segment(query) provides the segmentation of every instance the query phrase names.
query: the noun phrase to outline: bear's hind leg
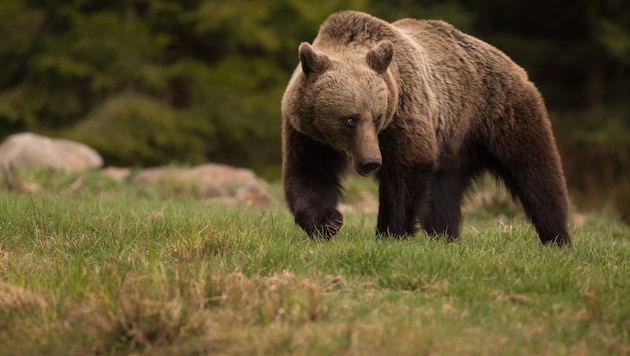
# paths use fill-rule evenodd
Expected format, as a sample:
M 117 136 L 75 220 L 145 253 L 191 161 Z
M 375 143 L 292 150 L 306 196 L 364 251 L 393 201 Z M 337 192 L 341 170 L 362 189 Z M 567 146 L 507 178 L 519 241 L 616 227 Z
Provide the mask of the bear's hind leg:
M 543 244 L 554 243 L 561 245 L 573 245 L 567 228 L 568 216 L 568 203 L 564 182 L 560 170 L 546 166 L 541 167 L 524 167 L 504 172 L 501 176 L 510 192 L 519 199 L 526 213 L 536 228 L 540 240 Z
M 512 194 L 520 200 L 526 213 L 536 228 L 540 241 L 544 244 L 552 243 L 571 246 L 572 242 L 568 230 L 568 196 L 560 158 L 542 99 L 534 87 L 530 84 L 520 87 L 514 87 L 511 99 L 511 104 L 506 107 L 505 117 L 495 119 L 490 126 L 494 129 L 486 133 L 485 145 L 490 157 L 489 168 L 501 177 Z
M 519 199 L 526 213 L 535 227 L 542 244 L 554 243 L 561 245 L 573 245 L 568 231 L 568 196 L 560 161 L 550 130 L 541 132 L 535 138 L 529 139 L 520 138 L 520 142 L 532 143 L 525 147 L 519 147 L 517 152 L 508 150 L 516 146 L 507 137 L 503 150 L 495 150 L 492 155 L 499 161 L 490 165 L 491 170 L 502 179 L 513 196 Z M 532 125 L 524 132 L 536 133 L 536 125 Z M 537 127 L 539 131 L 546 127 L 542 124 Z

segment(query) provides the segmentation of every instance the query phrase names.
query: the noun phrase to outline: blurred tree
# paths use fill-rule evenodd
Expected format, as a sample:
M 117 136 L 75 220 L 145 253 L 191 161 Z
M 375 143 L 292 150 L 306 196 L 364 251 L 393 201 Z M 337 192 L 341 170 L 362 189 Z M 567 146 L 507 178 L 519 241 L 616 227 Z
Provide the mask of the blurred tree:
M 17 99 L 21 99 L 21 95 L 19 85 L 28 72 L 27 62 L 31 54 L 36 51 L 35 42 L 42 28 L 44 15 L 40 9 L 33 9 L 25 7 L 22 0 L 7 0 L 0 3 L 0 32 L 3 38 L 0 42 L 0 88 L 0 100 L 1 134 L 36 124 L 36 117 L 23 113 L 24 109 L 14 103 Z
M 172 162 L 193 163 L 211 160 L 251 167 L 268 177 L 277 177 L 280 169 L 280 97 L 297 62 L 298 43 L 313 40 L 322 21 L 334 11 L 345 9 L 363 10 L 389 21 L 407 17 L 443 19 L 503 50 L 526 69 L 545 97 L 563 153 L 568 181 L 577 196 L 620 196 L 617 191 L 630 191 L 630 102 L 630 7 L 626 0 L 576 0 L 569 4 L 560 1 L 436 0 L 326 0 L 311 2 L 304 0 L 63 0 L 0 0 L 0 64 L 0 136 L 26 130 L 76 139 L 94 146 L 106 157 L 108 164 L 131 165 L 154 165 Z
M 199 47 L 212 49 L 204 52 L 208 63 L 204 80 L 195 84 L 198 93 L 203 93 L 196 104 L 205 110 L 205 115 L 216 125 L 218 150 L 209 156 L 214 160 L 245 164 L 261 170 L 265 169 L 277 176 L 279 172 L 280 154 L 279 136 L 280 128 L 280 99 L 290 75 L 297 64 L 297 46 L 301 41 L 310 40 L 314 37 L 321 22 L 332 12 L 346 8 L 364 9 L 366 2 L 361 0 L 327 0 L 314 3 L 296 0 L 277 0 L 261 2 L 252 0 L 226 1 L 207 0 L 201 2 L 198 8 L 187 17 L 194 27 L 196 38 L 203 43 Z
M 313 38 L 320 23 L 332 12 L 346 8 L 364 9 L 367 0 L 328 0 L 312 4 L 296 0 L 250 1 L 176 0 L 95 1 L 77 0 L 56 4 L 46 1 L 9 0 L 0 4 L 0 18 L 4 31 L 10 35 L 0 48 L 0 56 L 8 65 L 0 71 L 0 123 L 4 134 L 22 130 L 42 131 L 90 142 L 106 155 L 110 164 L 148 164 L 165 163 L 174 158 L 192 163 L 202 160 L 223 161 L 278 172 L 280 156 L 279 131 L 279 101 L 284 87 L 297 61 L 296 48 L 300 41 Z M 146 136 L 121 133 L 113 140 L 93 139 L 103 131 L 89 129 L 93 124 L 81 125 L 82 120 L 92 122 L 110 107 L 127 107 L 137 104 L 144 108 L 152 107 L 170 109 L 174 125 L 168 131 L 175 136 L 185 132 L 193 142 L 207 142 L 203 145 L 195 144 L 195 154 L 179 151 L 186 146 L 168 146 L 176 151 L 165 156 L 161 141 L 145 142 Z M 144 129 L 151 124 L 154 110 L 139 109 L 125 120 L 135 117 L 126 127 Z M 139 94 L 142 99 L 119 103 L 126 93 Z M 158 127 L 161 118 L 153 117 Z M 127 155 L 121 151 L 122 147 L 129 149 Z
M 83 120 L 73 127 L 72 134 L 77 137 L 82 137 L 84 142 L 98 150 L 106 160 L 114 160 L 123 161 L 133 165 L 160 165 L 166 162 L 191 162 L 204 161 L 203 153 L 209 144 L 201 139 L 199 133 L 208 130 L 206 126 L 200 125 L 200 121 L 195 117 L 176 112 L 172 107 L 146 96 L 129 91 L 109 98 L 94 110 Z M 204 132 L 212 136 L 215 132 Z

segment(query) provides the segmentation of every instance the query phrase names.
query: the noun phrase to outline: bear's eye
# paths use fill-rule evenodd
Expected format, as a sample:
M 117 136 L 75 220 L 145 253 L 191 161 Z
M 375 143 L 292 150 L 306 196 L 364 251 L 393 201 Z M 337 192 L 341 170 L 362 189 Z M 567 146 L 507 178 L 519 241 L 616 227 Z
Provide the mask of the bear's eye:
M 378 114 L 375 119 L 375 123 L 377 126 L 380 125 L 380 124 L 382 120 L 383 115 L 382 114 Z
M 349 116 L 343 118 L 344 124 L 348 127 L 355 127 L 358 121 L 358 118 L 355 116 Z

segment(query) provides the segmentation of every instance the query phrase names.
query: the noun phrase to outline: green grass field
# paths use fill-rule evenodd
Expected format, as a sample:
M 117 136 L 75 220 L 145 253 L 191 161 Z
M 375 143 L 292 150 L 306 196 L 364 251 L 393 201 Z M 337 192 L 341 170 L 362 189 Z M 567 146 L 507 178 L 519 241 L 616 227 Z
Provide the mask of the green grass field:
M 226 207 L 201 200 L 178 198 L 171 188 L 135 188 L 91 174 L 77 192 L 63 191 L 75 178 L 62 176 L 40 183 L 48 192 L 20 194 L 3 189 L 0 193 L 0 355 L 56 355 L 113 354 L 194 355 L 205 354 L 390 355 L 455 354 L 624 355 L 630 353 L 630 228 L 609 215 L 588 215 L 583 223 L 571 227 L 576 247 L 572 250 L 540 245 L 533 229 L 519 217 L 476 210 L 466 212 L 462 237 L 457 243 L 429 239 L 423 233 L 402 242 L 374 239 L 375 213 L 346 213 L 343 230 L 329 242 L 311 241 L 295 224 L 280 200 L 270 209 Z M 350 182 L 349 192 L 359 191 L 362 183 Z M 278 196 L 278 185 L 271 186 Z

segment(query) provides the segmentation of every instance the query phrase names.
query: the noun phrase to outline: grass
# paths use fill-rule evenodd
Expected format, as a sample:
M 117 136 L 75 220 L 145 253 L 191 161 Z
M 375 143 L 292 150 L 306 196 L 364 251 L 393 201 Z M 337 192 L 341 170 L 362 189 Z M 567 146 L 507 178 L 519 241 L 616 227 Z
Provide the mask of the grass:
M 572 250 L 540 245 L 531 226 L 514 214 L 497 215 L 484 209 L 467 210 L 461 240 L 455 243 L 429 239 L 421 234 L 400 242 L 374 239 L 375 213 L 347 212 L 344 228 L 330 242 L 312 241 L 295 225 L 286 209 L 278 202 L 270 209 L 226 207 L 201 200 L 178 198 L 173 187 L 134 188 L 126 184 L 113 182 L 95 173 L 86 175 L 80 188 L 66 193 L 77 177 L 44 175 L 32 174 L 43 189 L 37 194 L 20 194 L 4 190 L 0 194 L 0 355 L 68 354 L 149 354 L 153 355 L 244 354 L 361 354 L 603 354 L 630 354 L 630 229 L 608 214 L 590 215 L 583 227 L 571 226 L 576 247 Z M 352 180 L 348 191 L 359 192 L 362 184 Z

